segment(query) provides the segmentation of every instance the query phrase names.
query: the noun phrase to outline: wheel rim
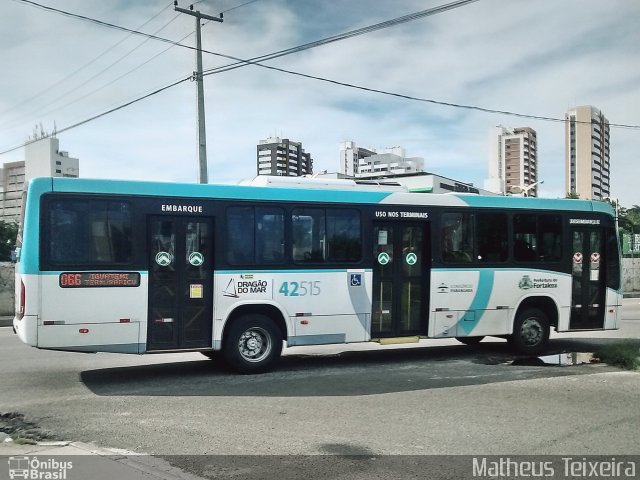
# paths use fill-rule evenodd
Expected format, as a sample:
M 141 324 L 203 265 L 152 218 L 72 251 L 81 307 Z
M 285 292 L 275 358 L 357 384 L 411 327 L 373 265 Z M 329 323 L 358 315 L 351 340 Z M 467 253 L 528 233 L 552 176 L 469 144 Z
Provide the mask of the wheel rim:
M 272 347 L 272 342 L 271 337 L 265 329 L 258 327 L 253 327 L 248 329 L 239 337 L 238 348 L 240 354 L 243 359 L 249 362 L 259 362 L 265 359 L 271 351 Z
M 524 320 L 522 324 L 521 331 L 521 337 L 524 343 L 529 346 L 534 346 L 538 344 L 542 341 L 543 335 L 543 328 L 542 326 L 536 317 L 531 317 Z

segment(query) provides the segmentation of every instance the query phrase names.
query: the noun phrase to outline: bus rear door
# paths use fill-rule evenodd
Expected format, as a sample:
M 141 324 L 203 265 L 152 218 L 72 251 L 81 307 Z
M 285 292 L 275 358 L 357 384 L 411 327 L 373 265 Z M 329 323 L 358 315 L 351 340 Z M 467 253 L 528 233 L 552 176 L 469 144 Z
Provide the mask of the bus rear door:
M 604 229 L 600 227 L 572 227 L 571 231 L 572 243 L 572 294 L 571 313 L 569 330 L 591 329 L 599 329 L 604 328 L 606 295 L 606 281 Z

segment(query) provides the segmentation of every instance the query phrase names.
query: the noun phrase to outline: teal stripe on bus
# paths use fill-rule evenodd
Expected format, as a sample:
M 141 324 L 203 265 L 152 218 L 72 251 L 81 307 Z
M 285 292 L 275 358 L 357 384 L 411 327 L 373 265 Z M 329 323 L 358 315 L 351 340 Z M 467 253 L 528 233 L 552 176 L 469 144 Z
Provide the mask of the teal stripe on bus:
M 349 203 L 362 204 L 379 203 L 392 192 L 369 191 L 331 190 L 296 188 L 263 187 L 235 185 L 189 184 L 85 179 L 53 178 L 53 190 L 63 192 L 101 194 L 118 194 L 140 196 L 170 197 L 213 199 L 250 200 L 257 201 L 263 200 L 324 202 L 331 203 Z
M 579 212 L 599 212 L 614 216 L 614 208 L 608 202 L 570 199 L 555 199 L 524 197 L 504 196 L 484 196 L 467 194 L 465 195 L 453 195 L 472 207 L 506 208 L 545 210 L 574 211 Z

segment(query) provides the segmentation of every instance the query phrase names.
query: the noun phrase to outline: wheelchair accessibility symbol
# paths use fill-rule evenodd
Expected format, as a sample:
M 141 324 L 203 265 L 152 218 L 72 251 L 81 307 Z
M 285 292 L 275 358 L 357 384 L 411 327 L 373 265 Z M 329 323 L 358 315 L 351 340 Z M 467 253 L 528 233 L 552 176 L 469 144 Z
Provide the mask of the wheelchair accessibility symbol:
M 350 274 L 350 286 L 357 287 L 362 285 L 362 274 L 358 273 L 356 274 Z

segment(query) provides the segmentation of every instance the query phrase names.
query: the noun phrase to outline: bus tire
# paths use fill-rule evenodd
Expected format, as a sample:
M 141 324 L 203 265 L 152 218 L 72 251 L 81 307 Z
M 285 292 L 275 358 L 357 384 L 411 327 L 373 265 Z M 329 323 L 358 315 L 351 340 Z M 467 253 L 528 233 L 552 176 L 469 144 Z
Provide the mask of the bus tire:
M 282 350 L 282 335 L 278 327 L 269 317 L 259 314 L 246 314 L 236 319 L 230 326 L 224 342 L 223 353 L 225 359 L 229 366 L 240 373 L 247 374 L 263 373 L 271 369 L 279 358 Z
M 465 345 L 472 346 L 479 344 L 485 337 L 483 336 L 472 336 L 468 337 L 456 337 L 456 340 Z
M 513 333 L 509 338 L 509 342 L 514 350 L 518 353 L 528 355 L 537 354 L 543 351 L 547 344 L 550 332 L 550 325 L 547 315 L 541 310 L 537 308 L 526 308 L 517 314 L 514 324 Z

